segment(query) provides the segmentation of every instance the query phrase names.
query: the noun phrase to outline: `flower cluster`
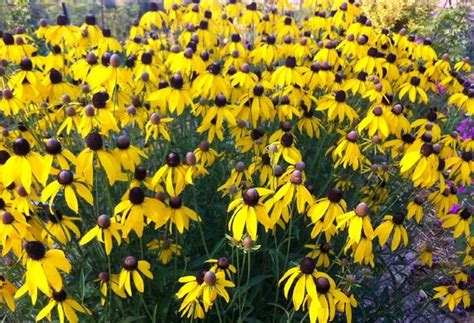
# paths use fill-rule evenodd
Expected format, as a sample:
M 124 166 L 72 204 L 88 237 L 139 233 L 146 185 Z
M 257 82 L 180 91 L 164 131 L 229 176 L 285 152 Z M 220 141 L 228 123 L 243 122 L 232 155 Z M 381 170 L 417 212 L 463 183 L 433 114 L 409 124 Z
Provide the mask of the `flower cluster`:
M 348 322 L 359 302 L 352 273 L 363 267 L 377 267 L 384 259 L 378 254 L 398 252 L 416 241 L 411 228 L 432 223 L 431 212 L 462 248 L 451 269 L 473 268 L 472 203 L 470 196 L 474 166 L 471 116 L 474 111 L 474 82 L 466 76 L 472 71 L 469 61 L 451 62 L 449 55 L 438 56 L 428 39 L 416 38 L 403 29 L 398 33 L 375 29 L 357 1 L 305 1 L 297 8 L 283 0 L 272 6 L 203 0 L 184 5 L 177 1 L 165 1 L 163 10 L 151 2 L 149 11 L 132 23 L 128 39 L 119 41 L 90 14 L 81 26 L 72 25 L 66 15 L 59 15 L 53 25 L 43 18 L 33 34 L 19 27 L 14 33 L 3 31 L 0 43 L 0 110 L 1 114 L 0 161 L 0 241 L 3 256 L 13 264 L 0 279 L 0 300 L 11 312 L 26 293 L 34 306 L 39 298 L 47 305 L 36 313 L 36 319 L 50 318 L 54 307 L 61 322 L 104 310 L 84 301 L 73 285 L 80 272 L 82 284 L 91 283 L 103 305 L 144 293 L 146 282 L 166 284 L 173 259 L 175 277 L 182 285 L 176 292 L 179 316 L 201 320 L 220 304 L 237 305 L 241 315 L 251 282 L 244 286 L 234 262 L 245 258 L 249 271 L 252 254 L 287 248 L 286 257 L 276 256 L 275 289 L 282 284 L 284 297 L 293 301 L 293 311 L 307 310 L 310 322 L 328 322 L 343 314 Z M 228 233 L 233 256 L 209 260 L 210 268 L 186 276 L 188 258 L 178 280 L 177 269 L 181 256 L 194 257 L 196 239 L 185 240 L 197 231 L 201 238 L 200 252 L 205 251 L 208 259 L 223 250 L 224 233 Z M 451 273 L 452 278 L 432 294 L 452 311 L 461 303 L 466 308 L 470 305 L 469 280 Z M 419 250 L 420 265 L 433 266 L 433 252 L 425 246 Z M 295 253 L 304 259 L 284 273 L 295 241 L 300 241 Z M 208 235 L 220 226 L 227 229 L 215 242 Z M 216 226 L 207 231 L 200 222 L 215 221 Z M 91 254 L 102 258 L 97 272 Z M 146 252 L 155 253 L 155 259 L 146 260 Z M 210 195 L 220 206 L 207 204 Z M 206 241 L 219 248 L 208 251 Z

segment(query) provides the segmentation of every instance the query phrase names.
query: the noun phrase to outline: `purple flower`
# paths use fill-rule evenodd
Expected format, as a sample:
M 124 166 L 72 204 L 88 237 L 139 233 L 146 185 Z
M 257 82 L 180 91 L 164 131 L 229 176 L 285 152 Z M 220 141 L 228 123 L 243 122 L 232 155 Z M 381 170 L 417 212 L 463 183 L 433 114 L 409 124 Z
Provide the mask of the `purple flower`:
M 463 141 L 474 138 L 474 120 L 471 120 L 466 118 L 460 122 L 456 130 L 460 133 L 461 136 Z
M 452 206 L 448 213 L 449 214 L 454 214 L 458 213 L 458 212 L 460 209 L 460 205 L 456 204 Z

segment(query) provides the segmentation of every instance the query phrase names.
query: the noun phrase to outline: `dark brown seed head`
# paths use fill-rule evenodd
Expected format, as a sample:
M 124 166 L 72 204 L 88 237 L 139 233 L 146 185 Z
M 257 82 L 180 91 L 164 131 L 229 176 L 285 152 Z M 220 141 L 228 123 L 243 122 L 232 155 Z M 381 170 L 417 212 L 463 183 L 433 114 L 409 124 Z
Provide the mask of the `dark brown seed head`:
M 244 203 L 249 206 L 253 206 L 257 205 L 259 200 L 260 196 L 257 190 L 253 188 L 251 188 L 244 191 L 243 196 Z
M 423 156 L 428 157 L 434 152 L 433 147 L 430 143 L 424 143 L 421 148 L 420 151 Z
M 379 106 L 375 106 L 377 107 L 374 107 L 372 111 L 375 116 L 381 116 L 383 113 L 383 109 Z
M 355 211 L 356 214 L 361 217 L 367 216 L 369 212 L 369 208 L 367 204 L 368 203 L 362 202 L 356 206 Z
M 160 122 L 161 118 L 159 114 L 155 113 L 153 113 L 150 117 L 150 122 L 155 125 L 158 125 Z
M 339 189 L 335 188 L 333 188 L 328 195 L 328 199 L 333 203 L 339 203 L 342 198 L 342 193 Z
M 184 85 L 184 81 L 182 76 L 180 73 L 176 73 L 171 77 L 170 82 L 171 87 L 175 89 L 181 89 L 183 86 Z
M 292 134 L 288 133 L 285 133 L 282 137 L 280 141 L 283 146 L 286 147 L 291 147 L 293 143 L 293 139 L 294 141 Z
M 216 277 L 215 273 L 211 271 L 207 271 L 204 276 L 204 282 L 209 286 L 214 286 L 216 283 L 217 278 Z
M 238 172 L 244 172 L 246 168 L 245 164 L 241 161 L 240 161 L 238 162 L 237 162 L 235 166 L 235 170 Z
M 99 275 L 99 279 L 100 281 L 105 283 L 109 281 L 110 278 L 108 273 L 106 272 L 101 272 Z
M 30 151 L 31 147 L 28 141 L 24 138 L 17 138 L 14 142 L 12 146 L 12 149 L 15 154 L 19 156 L 26 156 Z
M 243 246 L 245 249 L 249 249 L 253 247 L 254 247 L 255 243 L 256 242 L 252 240 L 250 236 L 248 236 L 244 238 L 243 242 Z
M 110 216 L 106 214 L 101 214 L 97 219 L 97 224 L 101 229 L 105 229 L 109 228 L 111 223 Z
M 130 146 L 130 141 L 128 137 L 124 135 L 122 135 L 118 137 L 117 142 L 117 147 L 122 150 L 125 150 L 129 148 Z
M 110 65 L 115 68 L 119 67 L 121 64 L 121 59 L 119 55 L 117 54 L 113 54 L 110 58 Z
M 47 140 L 45 147 L 45 149 L 48 154 L 55 155 L 60 153 L 62 149 L 61 143 L 56 139 L 55 138 L 51 138 Z
M 273 168 L 273 172 L 274 176 L 279 177 L 283 175 L 284 171 L 283 167 L 282 166 L 277 164 Z
M 179 166 L 180 162 L 180 158 L 178 153 L 174 152 L 169 152 L 166 157 L 165 160 L 167 165 L 171 167 L 175 167 Z
M 306 257 L 302 259 L 300 263 L 300 269 L 302 273 L 309 275 L 311 275 L 314 271 L 316 267 L 316 262 L 313 258 L 307 257 Z
M 92 150 L 95 151 L 101 150 L 103 147 L 103 140 L 101 135 L 97 132 L 92 132 L 88 134 L 85 140 L 86 142 L 87 147 Z
M 461 157 L 465 162 L 469 162 L 472 161 L 473 157 L 473 152 L 471 151 L 465 151 L 467 152 L 462 152 Z
M 55 301 L 60 303 L 65 301 L 67 298 L 67 293 L 62 289 L 59 291 L 54 291 L 52 292 L 52 296 Z
M 302 161 L 300 161 L 295 164 L 295 169 L 302 172 L 303 171 L 305 170 L 305 163 Z
M 320 248 L 321 252 L 326 253 L 326 254 L 330 252 L 331 250 L 331 246 L 327 243 L 322 243 L 320 246 Z
M 143 166 L 140 165 L 136 167 L 134 173 L 134 178 L 140 181 L 142 181 L 146 178 L 147 174 L 147 169 Z
M 25 249 L 28 256 L 30 258 L 34 260 L 40 260 L 44 258 L 46 251 L 45 247 L 41 242 L 37 241 L 28 241 L 30 242 L 26 242 Z
M 25 186 L 19 185 L 18 185 L 16 189 L 17 190 L 17 194 L 22 197 L 24 197 L 28 196 L 28 193 L 24 187 Z
M 221 257 L 220 259 L 219 257 L 217 264 L 219 268 L 223 269 L 227 269 L 229 267 L 230 263 L 227 257 Z
M 396 105 L 392 107 L 392 112 L 396 115 L 400 115 L 403 111 L 403 106 L 400 104 L 396 104 Z
M 14 219 L 13 215 L 9 212 L 5 211 L 2 214 L 2 220 L 3 224 L 8 225 L 12 223 L 13 223 Z
M 421 81 L 420 78 L 416 77 L 412 77 L 410 81 L 410 84 L 416 87 L 417 86 L 419 86 Z
M 346 98 L 346 94 L 345 91 L 341 90 L 340 90 L 336 92 L 335 96 L 335 100 L 340 103 L 345 102 Z
M 462 219 L 467 220 L 471 217 L 472 214 L 470 209 L 468 208 L 470 207 L 467 207 L 463 209 L 460 213 L 461 214 L 459 214 Z
M 398 212 L 393 215 L 392 222 L 397 225 L 401 225 L 403 222 L 405 218 L 405 214 L 400 212 Z
M 72 183 L 74 179 L 73 173 L 69 170 L 62 170 L 58 173 L 57 177 L 57 181 L 62 185 L 68 185 Z
M 95 108 L 91 105 L 90 104 L 88 105 L 84 108 L 85 114 L 88 117 L 93 117 L 95 114 Z M 75 112 L 74 110 L 74 114 L 75 116 Z M 72 108 L 71 108 L 71 109 L 75 110 Z
M 285 62 L 285 66 L 289 68 L 294 68 L 296 65 L 296 58 L 294 56 L 290 56 L 286 58 Z
M 186 158 L 186 164 L 190 166 L 192 166 L 196 164 L 196 157 L 194 153 L 192 152 L 187 152 L 186 155 L 185 160 Z
M 317 292 L 321 294 L 325 294 L 329 291 L 330 287 L 330 283 L 328 279 L 324 277 L 318 277 L 316 281 L 316 286 Z
M 359 137 L 357 132 L 353 130 L 351 131 L 346 135 L 346 139 L 351 142 L 355 142 L 357 141 Z
M 303 175 L 301 171 L 297 170 L 295 170 L 290 176 L 290 182 L 293 184 L 298 185 L 302 184 L 303 180 Z
M 170 207 L 174 209 L 178 209 L 181 208 L 182 204 L 182 199 L 181 195 L 177 195 L 179 196 L 174 196 L 169 198 L 169 203 Z
M 210 145 L 211 144 L 207 141 L 202 141 L 199 145 L 200 150 L 203 151 L 209 151 Z
M 138 267 L 138 262 L 136 258 L 132 256 L 127 256 L 129 257 L 126 257 L 123 264 L 125 269 L 129 271 L 132 271 L 137 269 Z
M 145 198 L 145 194 L 143 190 L 142 189 L 138 187 L 135 187 L 131 189 L 129 193 L 129 199 L 132 204 L 139 205 L 143 203 Z
M 13 97 L 13 92 L 9 89 L 7 88 L 3 90 L 3 97 L 8 100 L 12 99 Z

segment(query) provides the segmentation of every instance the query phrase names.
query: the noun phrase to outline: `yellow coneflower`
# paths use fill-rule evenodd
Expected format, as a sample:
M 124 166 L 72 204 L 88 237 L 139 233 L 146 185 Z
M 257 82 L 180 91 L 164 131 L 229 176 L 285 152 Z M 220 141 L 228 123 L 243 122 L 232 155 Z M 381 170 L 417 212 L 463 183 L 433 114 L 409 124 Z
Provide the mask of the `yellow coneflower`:
M 334 255 L 334 252 L 331 247 L 328 243 L 323 243 L 321 244 L 305 244 L 304 247 L 311 250 L 306 254 L 306 257 L 308 257 L 312 258 L 316 260 L 316 267 L 321 267 L 328 268 L 330 264 L 330 260 L 329 255 Z
M 201 221 L 201 219 L 197 213 L 193 210 L 187 207 L 183 203 L 182 196 L 178 195 L 179 196 L 170 196 L 168 202 L 169 206 L 162 210 L 160 215 L 162 218 L 158 224 L 157 222 L 157 226 L 160 226 L 170 220 L 169 231 L 172 232 L 172 225 L 174 224 L 179 233 L 183 233 L 185 230 L 189 230 L 190 220 L 197 221 Z
M 443 298 L 441 306 L 445 306 L 448 305 L 449 310 L 452 312 L 456 306 L 458 306 L 462 301 L 464 308 L 470 307 L 471 301 L 470 294 L 464 283 L 460 284 L 456 284 L 444 286 L 439 286 L 434 288 L 436 293 L 433 297 L 434 299 Z
M 120 203 L 115 207 L 114 212 L 115 215 L 120 215 L 120 222 L 122 226 L 122 237 L 127 238 L 132 230 L 140 237 L 143 235 L 143 231 L 146 225 L 145 221 L 145 217 L 154 222 L 159 226 L 164 225 L 167 219 L 164 215 L 165 207 L 161 201 L 155 198 L 150 198 L 145 196 L 145 192 L 139 187 L 134 187 L 129 190 L 128 195 L 125 195 Z
M 48 246 L 52 246 L 54 243 L 54 239 L 65 245 L 72 239 L 71 231 L 78 239 L 81 235 L 78 226 L 72 221 L 77 221 L 82 220 L 78 217 L 70 217 L 63 214 L 59 211 L 55 210 L 51 211 L 48 207 L 44 206 L 44 212 L 48 218 L 48 222 L 45 227 L 45 230 L 43 230 L 42 235 L 43 240 L 46 241 Z
M 89 309 L 88 309 L 72 298 L 62 289 L 58 290 L 54 290 L 51 294 L 49 302 L 38 314 L 36 317 L 36 321 L 40 321 L 44 318 L 48 318 L 48 320 L 51 320 L 51 311 L 56 307 L 60 323 L 64 323 L 66 318 L 69 322 L 74 323 L 80 322 L 76 312 L 76 311 L 92 315 Z
M 344 228 L 348 227 L 349 238 L 353 240 L 357 243 L 361 240 L 362 234 L 370 239 L 374 236 L 374 232 L 368 215 L 369 211 L 369 206 L 364 202 L 360 202 L 354 210 L 341 215 L 337 217 L 337 228 Z
M 457 238 L 463 234 L 467 237 L 470 237 L 470 227 L 472 223 L 472 212 L 470 206 L 465 207 L 461 208 L 456 213 L 452 214 L 451 213 L 441 217 L 443 221 L 442 226 L 445 228 L 454 228 L 454 232 L 453 234 L 454 238 Z
M 105 245 L 105 250 L 107 255 L 110 255 L 113 245 L 113 237 L 119 246 L 121 243 L 121 236 L 119 231 L 121 228 L 121 224 L 117 222 L 115 217 L 111 218 L 108 214 L 103 214 L 98 217 L 97 221 L 97 225 L 91 229 L 83 236 L 79 242 L 80 245 L 84 245 L 90 242 L 92 239 L 97 238 L 97 240 Z
M 166 154 L 165 163 L 155 174 L 152 179 L 152 183 L 155 187 L 159 184 L 164 184 L 167 192 L 171 195 L 175 196 L 181 194 L 184 189 L 186 185 L 186 167 L 181 162 L 180 155 L 176 152 L 172 151 Z
M 27 241 L 24 248 L 25 252 L 23 260 L 26 266 L 25 282 L 22 287 L 18 289 L 15 295 L 15 299 L 24 295 L 27 291 L 31 298 L 32 304 L 35 304 L 38 296 L 38 289 L 46 295 L 50 295 L 50 286 L 55 290 L 61 290 L 63 287 L 63 281 L 59 272 L 59 271 L 70 272 L 72 268 L 63 251 L 58 249 L 51 249 L 47 250 L 45 246 L 39 241 Z
M 58 195 L 59 191 L 63 190 L 66 203 L 70 209 L 77 213 L 78 213 L 79 207 L 78 201 L 76 195 L 76 193 L 85 200 L 88 204 L 93 205 L 93 196 L 87 184 L 79 179 L 76 179 L 74 175 L 71 171 L 66 169 L 67 170 L 61 170 L 56 177 L 56 180 L 47 185 L 43 190 L 41 196 L 41 201 L 44 203 L 48 201 L 51 207 L 57 195 Z
M 337 119 L 341 124 L 347 117 L 351 122 L 359 117 L 357 113 L 351 106 L 349 106 L 346 102 L 347 95 L 345 91 L 339 89 L 336 93 L 332 94 L 328 94 L 322 97 L 318 102 L 316 110 L 319 111 L 323 111 L 328 110 L 328 120 L 331 121 Z
M 24 187 L 27 192 L 29 192 L 31 188 L 34 178 L 39 183 L 44 184 L 47 178 L 47 169 L 45 169 L 43 159 L 41 155 L 31 150 L 31 146 L 28 140 L 24 138 L 17 138 L 12 145 L 12 150 L 13 154 L 6 162 L 3 166 L 3 183 L 6 188 L 13 183 L 20 184 Z
M 122 135 L 117 138 L 117 148 L 112 151 L 112 154 L 124 169 L 130 171 L 134 171 L 136 167 L 141 163 L 141 158 L 147 159 L 148 157 L 144 152 L 135 146 L 131 145 L 130 140 L 128 136 Z
M 100 287 L 101 299 L 101 303 L 102 307 L 106 302 L 106 299 L 109 292 L 108 290 L 110 286 L 110 288 L 113 292 L 116 295 L 122 298 L 126 298 L 127 296 L 124 290 L 124 289 L 119 287 L 119 275 L 117 274 L 113 274 L 109 275 L 109 273 L 105 272 L 101 272 L 99 275 Z
M 85 139 L 87 147 L 77 156 L 77 163 L 76 172 L 84 177 L 89 184 L 93 185 L 93 177 L 95 165 L 95 158 L 97 157 L 108 178 L 110 185 L 112 185 L 121 178 L 122 174 L 116 160 L 113 155 L 105 150 L 102 135 L 97 132 L 90 132 Z
M 222 271 L 231 279 L 232 279 L 234 274 L 236 274 L 237 270 L 234 265 L 230 263 L 229 259 L 226 257 L 222 257 L 218 259 L 210 259 L 205 262 L 211 264 L 211 266 L 210 270 L 216 273 L 220 271 Z
M 2 256 L 7 255 L 11 250 L 18 257 L 20 257 L 22 252 L 23 243 L 23 239 L 30 237 L 29 226 L 23 214 L 12 211 L 5 211 L 1 212 L 0 231 L 0 241 L 2 248 Z
M 252 240 L 256 240 L 257 236 L 257 226 L 259 222 L 268 230 L 272 225 L 271 221 L 265 208 L 262 202 L 272 191 L 264 188 L 249 188 L 242 193 L 242 197 L 236 199 L 229 204 L 228 212 L 233 211 L 231 218 L 228 225 L 229 230 L 232 230 L 234 238 L 240 240 L 244 233 L 244 227 L 252 239 Z
M 143 260 L 138 260 L 132 256 L 128 256 L 124 261 L 122 270 L 121 270 L 119 278 L 119 288 L 124 288 L 128 295 L 131 296 L 132 294 L 131 283 L 133 279 L 134 285 L 138 292 L 143 293 L 144 291 L 144 282 L 141 274 L 145 276 L 150 279 L 153 279 L 153 275 L 150 270 L 151 266 L 147 261 Z
M 178 244 L 173 242 L 174 241 L 168 238 L 164 239 L 154 239 L 147 244 L 147 248 L 150 250 L 158 250 L 158 258 L 162 264 L 166 265 L 170 262 L 173 255 L 177 256 L 181 255 L 182 246 Z
M 402 225 L 405 218 L 405 214 L 401 213 L 396 213 L 394 216 L 390 215 L 384 216 L 383 221 L 375 230 L 374 233 L 379 239 L 379 242 L 381 246 L 385 245 L 393 230 L 393 234 L 391 246 L 391 250 L 393 251 L 399 246 L 401 239 L 406 247 L 408 244 L 408 236 L 406 228 Z
M 2 303 L 6 303 L 8 308 L 11 312 L 15 312 L 16 306 L 14 299 L 14 293 L 15 295 L 17 289 L 16 288 L 12 283 L 5 279 L 4 275 L 0 275 L 0 302 Z

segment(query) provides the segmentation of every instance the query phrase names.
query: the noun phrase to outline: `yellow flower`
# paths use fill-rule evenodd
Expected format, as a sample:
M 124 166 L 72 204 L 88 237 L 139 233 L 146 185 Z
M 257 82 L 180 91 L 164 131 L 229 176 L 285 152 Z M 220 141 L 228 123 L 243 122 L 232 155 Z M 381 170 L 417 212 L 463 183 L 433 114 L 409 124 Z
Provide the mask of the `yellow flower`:
M 427 265 L 430 267 L 434 266 L 433 265 L 433 253 L 430 246 L 425 244 L 424 246 L 423 244 L 419 250 L 418 261 L 419 261 L 421 266 Z
M 27 292 L 31 298 L 32 304 L 36 303 L 38 293 L 38 289 L 47 295 L 50 295 L 50 286 L 55 290 L 61 290 L 63 286 L 63 281 L 59 272 L 60 271 L 68 273 L 71 271 L 71 265 L 65 256 L 63 251 L 58 249 L 52 249 L 46 250 L 45 246 L 40 241 L 28 241 L 25 245 L 25 254 L 23 258 L 23 261 L 26 266 L 25 282 L 21 288 L 15 293 L 15 298 L 19 298 Z
M 311 205 L 314 199 L 311 194 L 305 186 L 303 182 L 303 172 L 297 169 L 292 172 L 287 183 L 278 189 L 272 199 L 274 203 L 281 200 L 283 201 L 283 205 L 286 206 L 290 204 L 291 202 L 296 201 L 297 210 L 300 215 L 305 211 L 307 205 Z
M 93 205 L 93 197 L 89 187 L 88 186 L 87 183 L 83 182 L 79 179 L 76 179 L 71 171 L 66 169 L 67 170 L 61 170 L 56 177 L 56 180 L 47 185 L 43 190 L 41 196 L 41 201 L 44 203 L 49 202 L 51 209 L 55 198 L 61 190 L 63 190 L 66 203 L 70 209 L 77 213 L 78 213 L 79 207 L 78 201 L 76 195 L 76 193 L 84 199 L 88 204 Z
M 152 183 L 155 187 L 160 184 L 165 184 L 166 190 L 169 195 L 175 196 L 181 194 L 184 189 L 186 185 L 186 166 L 182 165 L 181 160 L 177 152 L 172 151 L 167 154 L 165 160 L 165 164 L 156 172 L 152 179 Z
M 445 306 L 448 305 L 449 310 L 452 312 L 456 306 L 458 306 L 462 301 L 464 308 L 470 307 L 471 301 L 470 294 L 466 287 L 464 283 L 461 284 L 445 286 L 438 286 L 433 289 L 437 292 L 433 297 L 434 299 L 443 298 L 441 306 Z
M 40 321 L 46 317 L 51 321 L 51 311 L 56 307 L 60 323 L 64 323 L 66 318 L 69 322 L 74 323 L 79 322 L 79 319 L 75 311 L 92 315 L 92 313 L 88 309 L 69 296 L 62 288 L 60 290 L 52 292 L 51 297 L 48 304 L 39 312 L 36 318 L 36 321 Z
M 7 306 L 11 312 L 15 312 L 16 307 L 14 299 L 14 295 L 17 289 L 16 288 L 12 283 L 5 279 L 3 275 L 0 275 L 0 303 L 6 303 Z
M 232 279 L 234 274 L 236 274 L 237 270 L 234 265 L 232 265 L 227 257 L 222 257 L 218 259 L 210 259 L 205 262 L 211 264 L 211 266 L 210 270 L 216 273 L 221 271 L 225 272 L 225 273 L 229 279 Z
M 18 257 L 20 257 L 22 252 L 23 243 L 23 239 L 30 237 L 31 233 L 29 232 L 30 226 L 27 222 L 24 215 L 18 212 L 12 210 L 10 211 L 5 211 L 1 212 L 0 231 L 0 241 L 2 248 L 2 256 L 6 256 L 11 250 Z
M 398 247 L 401 239 L 406 247 L 408 244 L 408 235 L 406 230 L 403 224 L 405 218 L 405 214 L 401 213 L 396 213 L 394 216 L 388 215 L 384 217 L 384 221 L 375 229 L 374 234 L 379 238 L 379 242 L 381 246 L 385 245 L 390 235 L 393 230 L 393 234 L 391 246 L 391 251 L 393 251 Z
M 453 238 L 459 238 L 463 233 L 466 237 L 470 237 L 470 227 L 472 223 L 472 212 L 469 206 L 465 206 L 467 207 L 460 208 L 458 212 L 453 214 L 448 214 L 440 218 L 443 220 L 442 226 L 445 228 L 454 228 Z
M 127 296 L 123 288 L 119 288 L 119 276 L 120 275 L 116 274 L 109 275 L 109 273 L 105 272 L 101 272 L 99 275 L 100 286 L 101 300 L 102 307 L 105 303 L 109 292 L 109 288 L 118 296 L 122 298 L 126 298 Z
M 203 279 L 204 281 L 201 285 L 201 291 L 204 304 L 204 307 L 206 311 L 211 307 L 217 297 L 217 296 L 221 296 L 228 303 L 230 299 L 229 295 L 226 289 L 228 287 L 235 287 L 234 283 L 225 279 L 225 272 L 221 271 L 215 272 L 210 270 L 205 273 Z
M 261 201 L 273 192 L 272 191 L 264 188 L 250 188 L 242 192 L 242 197 L 236 199 L 229 204 L 228 212 L 233 211 L 232 215 L 228 224 L 229 230 L 232 230 L 234 239 L 240 240 L 244 233 L 244 227 L 252 239 L 252 240 L 256 240 L 257 236 L 257 224 L 261 223 L 267 231 L 272 225 L 271 221 L 265 208 Z
M 115 217 L 110 218 L 107 214 L 103 214 L 98 217 L 97 221 L 97 225 L 95 226 L 86 233 L 79 242 L 81 246 L 89 243 L 92 239 L 97 238 L 97 240 L 105 245 L 105 250 L 107 255 L 110 255 L 113 245 L 113 237 L 119 246 L 121 243 L 121 236 L 120 234 L 121 224 L 117 222 Z
M 135 146 L 131 145 L 130 140 L 127 136 L 124 135 L 117 138 L 117 148 L 112 151 L 112 154 L 124 169 L 130 171 L 134 171 L 136 167 L 141 163 L 141 158 L 147 159 L 148 157 L 144 152 Z
M 161 263 L 165 265 L 169 263 L 173 255 L 180 256 L 181 254 L 182 246 L 174 242 L 170 239 L 166 238 L 167 239 L 154 239 L 147 244 L 147 248 L 150 250 L 158 250 L 158 258 Z
M 370 239 L 374 236 L 374 232 L 368 215 L 369 209 L 368 205 L 364 202 L 360 202 L 354 210 L 338 216 L 337 219 L 337 229 L 348 227 L 349 238 L 355 242 L 355 243 L 359 243 L 362 236 L 366 237 Z
M 357 112 L 350 106 L 346 102 L 347 95 L 345 91 L 339 90 L 333 94 L 329 94 L 325 95 L 320 99 L 318 101 L 316 111 L 323 111 L 328 110 L 328 120 L 331 121 L 337 118 L 340 124 L 347 118 L 352 122 L 353 120 L 358 118 Z
M 44 166 L 44 162 L 41 155 L 31 150 L 31 144 L 24 138 L 17 138 L 12 145 L 12 150 L 14 154 L 6 161 L 2 168 L 4 186 L 6 187 L 13 183 L 20 184 L 24 187 L 27 192 L 29 192 L 34 178 L 39 183 L 44 184 L 47 178 L 47 170 Z
M 149 121 L 145 125 L 146 132 L 145 141 L 148 142 L 151 135 L 156 141 L 160 135 L 167 141 L 171 141 L 171 138 L 167 128 L 166 124 L 172 122 L 174 118 L 163 117 L 156 113 L 153 113 L 150 117 Z
M 120 222 L 122 226 L 122 237 L 127 238 L 132 230 L 140 237 L 142 237 L 144 229 L 146 225 L 144 217 L 146 217 L 150 220 L 155 222 L 159 226 L 163 226 L 167 219 L 168 218 L 163 216 L 165 208 L 162 202 L 155 198 L 146 197 L 144 191 L 139 187 L 134 187 L 129 190 L 128 197 L 126 194 L 120 203 L 115 207 L 114 212 L 115 216 L 120 215 Z
M 124 288 L 128 295 L 131 296 L 132 294 L 131 283 L 133 279 L 134 285 L 138 292 L 143 293 L 144 291 L 144 283 L 143 279 L 140 274 L 142 274 L 148 278 L 153 280 L 153 275 L 150 270 L 151 266 L 147 261 L 142 260 L 138 260 L 132 256 L 128 256 L 124 261 L 122 270 L 121 270 L 119 278 L 119 288 Z
M 330 264 L 330 260 L 329 255 L 334 255 L 334 252 L 331 247 L 328 243 L 322 243 L 320 244 L 315 245 L 309 244 L 305 244 L 304 247 L 311 250 L 306 254 L 306 257 L 309 257 L 314 259 L 317 260 L 316 267 L 321 267 L 328 268 Z
M 97 132 L 90 132 L 86 138 L 86 143 L 87 147 L 78 155 L 76 171 L 79 175 L 83 176 L 91 186 L 93 183 L 93 176 L 96 160 L 95 162 L 95 157 L 97 157 L 99 162 L 106 174 L 110 184 L 113 185 L 116 181 L 121 179 L 122 175 L 119 165 L 111 153 L 107 152 L 104 148 L 104 144 L 102 136 Z
M 73 222 L 74 220 L 78 221 L 82 219 L 78 217 L 71 217 L 64 215 L 59 211 L 55 210 L 50 210 L 45 205 L 43 210 L 47 217 L 48 221 L 42 233 L 42 239 L 47 242 L 47 246 L 52 246 L 56 240 L 65 245 L 72 239 L 71 231 L 77 238 L 81 235 L 78 226 Z

